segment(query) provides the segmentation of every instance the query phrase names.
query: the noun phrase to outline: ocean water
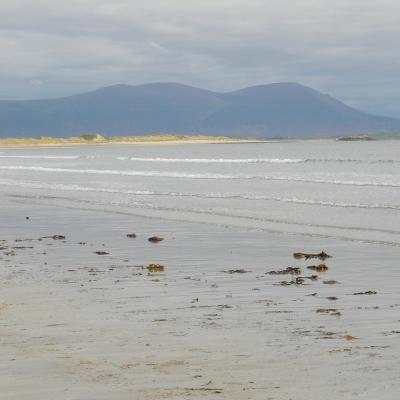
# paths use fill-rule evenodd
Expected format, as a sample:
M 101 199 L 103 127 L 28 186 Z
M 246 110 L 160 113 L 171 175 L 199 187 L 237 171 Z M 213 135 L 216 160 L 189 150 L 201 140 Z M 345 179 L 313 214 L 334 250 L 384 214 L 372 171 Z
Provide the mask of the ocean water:
M 322 237 L 347 241 L 366 242 L 390 246 L 400 246 L 400 141 L 338 142 L 331 140 L 310 141 L 236 144 L 126 145 L 38 148 L 0 149 L 0 194 L 12 198 L 32 198 L 32 201 L 56 204 L 61 207 L 93 208 L 178 221 L 189 221 L 269 231 L 281 234 Z

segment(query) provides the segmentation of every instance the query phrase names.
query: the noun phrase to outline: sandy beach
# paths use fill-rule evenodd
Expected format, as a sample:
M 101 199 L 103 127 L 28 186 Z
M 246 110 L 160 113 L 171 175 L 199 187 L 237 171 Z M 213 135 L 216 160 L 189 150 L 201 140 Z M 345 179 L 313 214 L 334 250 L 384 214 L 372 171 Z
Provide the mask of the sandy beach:
M 32 138 L 28 137 L 24 138 L 0 138 L 0 148 L 47 147 L 81 146 L 96 145 L 132 145 L 136 144 L 145 145 L 156 145 L 167 144 L 171 145 L 182 144 L 212 144 L 245 143 L 270 142 L 268 140 L 241 138 L 232 138 L 220 136 L 212 136 L 196 135 L 198 136 L 162 134 L 141 136 L 124 136 L 106 137 L 100 134 L 76 136 L 62 138 L 50 137 L 42 137 Z
M 0 215 L 2 230 L 0 325 L 2 341 L 0 385 L 3 399 L 155 399 L 317 399 L 323 394 L 323 399 L 397 399 L 399 385 L 397 377 L 398 353 L 400 341 L 397 249 L 387 248 L 376 257 L 376 249 L 372 245 L 283 236 L 257 230 L 171 221 L 139 216 L 129 212 L 117 214 L 98 209 L 81 207 L 65 209 L 47 204 L 45 200 L 3 197 Z M 293 266 L 302 267 L 302 276 L 312 274 L 304 266 L 314 263 L 292 259 L 292 252 L 301 250 L 310 252 L 324 250 L 334 257 L 325 261 L 330 270 L 318 274 L 320 279 L 283 287 L 280 282 L 293 280 L 290 275 L 272 275 L 267 272 Z M 161 263 L 166 267 L 163 273 L 148 273 L 145 267 L 150 263 Z M 166 238 L 158 244 L 150 243 L 147 238 L 155 233 Z M 52 235 L 65 235 L 65 240 L 52 239 Z M 125 236 L 133 231 L 137 234 L 136 240 Z M 340 316 L 327 311 L 321 309 L 340 310 Z M 353 295 L 373 290 L 376 294 Z M 105 251 L 109 255 L 97 255 L 96 251 Z M 334 279 L 338 284 L 323 283 Z
M 303 142 L 210 145 L 98 146 L 2 149 L 0 156 L 0 338 L 0 378 L 2 400 L 145 400 L 162 399 L 335 400 L 340 399 L 397 400 L 400 387 L 398 376 L 398 356 L 400 349 L 399 239 L 398 222 L 398 143 L 346 143 L 309 141 Z M 293 258 L 293 252 L 318 253 L 323 251 L 333 257 L 324 259 Z M 147 240 L 154 235 L 165 239 L 156 243 Z

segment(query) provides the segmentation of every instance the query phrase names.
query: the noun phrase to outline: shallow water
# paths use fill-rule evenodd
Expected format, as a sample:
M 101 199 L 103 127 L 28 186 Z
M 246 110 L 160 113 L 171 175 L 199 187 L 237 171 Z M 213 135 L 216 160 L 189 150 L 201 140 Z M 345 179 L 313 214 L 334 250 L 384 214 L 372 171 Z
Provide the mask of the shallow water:
M 342 142 L 322 140 L 292 142 L 204 145 L 163 145 L 101 146 L 50 148 L 2 149 L 0 155 L 0 190 L 7 195 L 44 197 L 60 204 L 100 205 L 113 210 L 131 210 L 139 214 L 194 221 L 207 221 L 211 223 L 248 227 L 301 235 L 312 235 L 398 246 L 400 241 L 400 141 Z

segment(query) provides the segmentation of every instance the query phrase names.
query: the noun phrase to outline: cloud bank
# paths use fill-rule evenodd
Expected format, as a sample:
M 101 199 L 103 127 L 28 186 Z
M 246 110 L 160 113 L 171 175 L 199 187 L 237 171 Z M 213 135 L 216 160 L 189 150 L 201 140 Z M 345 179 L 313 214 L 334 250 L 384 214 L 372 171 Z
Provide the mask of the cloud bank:
M 0 99 L 11 99 L 55 97 L 73 94 L 117 83 L 138 84 L 159 81 L 174 81 L 218 91 L 228 91 L 255 84 L 288 81 L 297 81 L 333 95 L 353 106 L 370 112 L 400 117 L 400 54 L 397 50 L 400 34 L 400 2 L 396 0 L 338 0 L 334 2 L 326 0 L 158 0 L 71 0 L 67 2 L 59 0 L 3 0 L 0 4 Z

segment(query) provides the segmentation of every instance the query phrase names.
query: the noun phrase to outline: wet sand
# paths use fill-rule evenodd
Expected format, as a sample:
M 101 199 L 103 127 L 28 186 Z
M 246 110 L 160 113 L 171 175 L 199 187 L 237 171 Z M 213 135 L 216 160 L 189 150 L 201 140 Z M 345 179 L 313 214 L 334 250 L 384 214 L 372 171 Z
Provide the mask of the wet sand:
M 400 387 L 398 376 L 400 337 L 399 248 L 347 241 L 270 233 L 262 230 L 143 217 L 132 214 L 107 212 L 101 209 L 63 208 L 30 199 L 3 197 L 0 212 L 1 231 L 0 274 L 0 378 L 1 398 L 7 400 L 39 400 L 212 399 L 266 399 L 287 400 L 374 399 L 397 400 Z M 294 260 L 293 252 L 319 252 L 323 250 L 334 257 L 324 261 L 329 268 L 325 273 L 308 270 L 306 266 L 321 264 L 320 260 Z M 317 274 L 318 280 L 282 286 L 280 282 Z M 301 267 L 301 275 L 268 274 L 289 267 Z M 152 262 L 165 265 L 165 272 L 148 273 L 145 267 Z M 166 238 L 157 245 L 146 240 L 155 235 Z M 65 234 L 65 240 L 42 237 Z M 136 233 L 137 238 L 126 238 L 129 233 Z

